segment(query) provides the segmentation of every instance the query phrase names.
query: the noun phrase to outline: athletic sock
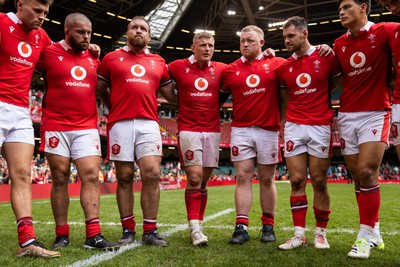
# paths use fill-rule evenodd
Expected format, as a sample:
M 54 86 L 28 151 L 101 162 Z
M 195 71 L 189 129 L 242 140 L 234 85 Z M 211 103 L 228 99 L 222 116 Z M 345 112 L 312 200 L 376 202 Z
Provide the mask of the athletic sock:
M 101 234 L 101 228 L 99 222 L 99 218 L 97 217 L 94 218 L 85 220 L 86 228 L 86 238 L 90 238 L 96 235 Z

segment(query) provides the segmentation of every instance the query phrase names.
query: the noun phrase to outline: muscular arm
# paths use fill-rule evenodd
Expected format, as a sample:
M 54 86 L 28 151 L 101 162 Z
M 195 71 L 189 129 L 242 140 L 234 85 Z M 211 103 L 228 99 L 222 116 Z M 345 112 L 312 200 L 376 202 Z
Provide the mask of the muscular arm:
M 109 110 L 111 109 L 110 97 L 109 84 L 104 81 L 100 79 L 98 79 L 96 90 L 96 97 L 97 97 L 106 105 Z
M 159 90 L 159 91 L 161 95 L 165 99 L 170 103 L 178 103 L 177 95 L 175 94 L 174 89 L 172 81 L 171 83 L 169 83 L 160 87 Z

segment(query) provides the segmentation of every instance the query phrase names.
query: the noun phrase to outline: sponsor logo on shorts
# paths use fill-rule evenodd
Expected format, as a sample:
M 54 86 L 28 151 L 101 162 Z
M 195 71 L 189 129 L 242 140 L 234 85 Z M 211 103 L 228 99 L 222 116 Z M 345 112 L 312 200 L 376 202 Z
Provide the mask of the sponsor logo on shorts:
M 276 156 L 276 155 L 277 154 L 273 153 L 271 155 L 274 160 Z
M 71 70 L 71 76 L 76 80 L 80 81 L 86 78 L 87 74 L 86 70 L 83 67 L 79 66 L 74 66 Z
M 391 133 L 393 137 L 393 138 L 397 138 L 398 136 L 398 129 L 397 125 L 393 124 L 392 123 L 391 129 Z
M 157 145 L 156 147 L 159 152 L 160 149 L 160 145 Z
M 98 152 L 99 148 L 99 145 L 96 145 L 96 149 Z
M 298 75 L 296 79 L 296 83 L 299 87 L 304 88 L 310 85 L 311 81 L 312 81 L 311 76 L 307 73 L 303 73 L 299 75 Z
M 377 129 L 373 129 L 372 131 L 373 135 L 376 135 L 378 131 Z
M 113 156 L 114 155 L 118 155 L 120 152 L 121 146 L 117 144 L 113 144 L 111 148 Z
M 191 150 L 187 150 L 185 153 L 185 159 L 189 161 L 193 160 L 194 156 L 194 152 Z
M 237 155 L 238 157 L 239 151 L 239 150 L 237 146 L 233 146 L 231 149 L 231 151 L 232 155 L 236 157 Z
M 350 58 L 350 62 L 351 66 L 355 68 L 359 68 L 363 67 L 366 61 L 366 56 L 361 52 L 355 52 Z
M 288 140 L 286 143 L 286 151 L 291 152 L 293 151 L 294 147 L 294 142 L 292 140 Z
M 251 74 L 253 75 L 249 75 L 246 79 L 246 82 L 247 86 L 251 87 L 249 88 L 254 88 L 258 86 L 260 83 L 260 77 L 258 75 L 254 74 Z
M 341 149 L 345 149 L 346 148 L 346 144 L 344 139 L 342 138 L 340 138 L 340 143 Z
M 58 147 L 59 142 L 60 140 L 55 136 L 53 136 L 49 138 L 49 142 L 48 146 L 53 149 Z
M 325 151 L 327 148 L 323 146 L 321 148 L 322 152 L 326 152 Z

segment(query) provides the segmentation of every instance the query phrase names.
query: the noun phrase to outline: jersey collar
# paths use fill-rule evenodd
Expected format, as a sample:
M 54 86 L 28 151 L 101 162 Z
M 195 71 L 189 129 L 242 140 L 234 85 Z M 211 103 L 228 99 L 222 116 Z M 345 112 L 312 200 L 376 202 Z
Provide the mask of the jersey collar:
M 195 58 L 194 59 L 194 55 L 191 55 L 188 59 L 189 61 L 192 65 L 197 62 Z M 211 63 L 211 61 L 208 62 L 208 67 L 210 67 Z
M 261 60 L 263 57 L 263 53 L 261 53 L 257 56 L 256 56 L 255 60 Z M 241 56 L 241 59 L 243 63 L 248 62 L 248 60 L 243 56 Z
M 361 30 L 358 31 L 364 31 L 368 32 L 370 29 L 373 24 L 374 26 L 374 23 L 370 21 L 368 21 L 366 25 L 359 29 Z M 348 29 L 347 33 L 347 37 L 351 36 L 351 33 Z
M 309 49 L 304 53 L 304 55 L 311 56 L 313 54 L 316 49 L 316 47 L 311 45 Z M 293 52 L 292 57 L 296 60 L 301 57 L 299 56 L 295 53 L 294 54 Z
M 17 17 L 15 13 L 11 12 L 10 12 L 6 14 L 8 15 L 7 16 L 16 24 L 23 24 L 21 20 Z
M 126 46 L 122 47 L 123 50 L 127 52 L 129 52 L 132 50 L 128 47 L 130 46 L 124 45 Z M 150 53 L 149 48 L 148 50 L 147 48 L 142 51 L 142 52 L 146 54 L 146 55 Z

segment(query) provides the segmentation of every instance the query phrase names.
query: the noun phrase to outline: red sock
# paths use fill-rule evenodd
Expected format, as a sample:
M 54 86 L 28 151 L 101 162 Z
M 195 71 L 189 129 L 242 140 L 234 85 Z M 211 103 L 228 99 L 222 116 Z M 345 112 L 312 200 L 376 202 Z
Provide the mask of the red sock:
M 94 218 L 85 220 L 86 228 L 86 238 L 90 238 L 98 234 L 101 234 L 101 230 L 99 222 L 99 218 L 98 217 Z
M 262 223 L 262 225 L 269 225 L 274 226 L 274 214 L 268 213 L 263 213 L 261 217 Z
M 379 213 L 380 203 L 380 189 L 379 185 L 378 185 L 368 188 L 360 188 L 359 206 L 360 218 L 360 224 L 371 226 L 373 228 L 375 224 L 376 220 L 377 217 Z
M 249 219 L 248 215 L 241 214 L 237 214 L 236 217 L 236 225 L 239 224 L 243 224 L 247 226 L 249 225 Z
M 321 210 L 313 206 L 316 223 L 316 227 L 327 228 L 327 226 L 329 219 L 329 215 L 331 212 L 331 210 Z
M 208 198 L 208 190 L 206 189 L 202 190 L 201 191 L 201 203 L 199 216 L 199 220 L 203 221 L 204 219 L 205 212 Z
M 157 220 L 156 218 L 154 219 L 143 219 L 143 229 L 144 233 L 149 233 L 155 229 L 157 228 Z
M 136 223 L 134 219 L 134 215 L 133 214 L 126 216 L 122 218 L 121 217 L 121 222 L 123 229 L 128 229 L 135 233 L 135 229 Z
M 32 217 L 24 217 L 17 220 L 18 240 L 18 242 L 20 245 L 31 240 L 35 240 L 36 238 L 33 225 Z
M 57 237 L 58 236 L 69 236 L 70 234 L 70 228 L 68 224 L 64 224 L 66 225 L 56 225 L 55 232 Z
M 192 220 L 199 220 L 199 217 L 202 201 L 201 189 L 196 189 L 192 190 L 186 189 L 185 192 L 185 201 L 187 213 L 187 217 L 189 221 Z
M 306 221 L 306 217 L 308 206 L 307 196 L 305 195 L 301 195 L 303 196 L 291 196 L 290 198 L 290 202 L 292 214 L 292 217 L 294 226 L 299 226 L 305 228 Z

